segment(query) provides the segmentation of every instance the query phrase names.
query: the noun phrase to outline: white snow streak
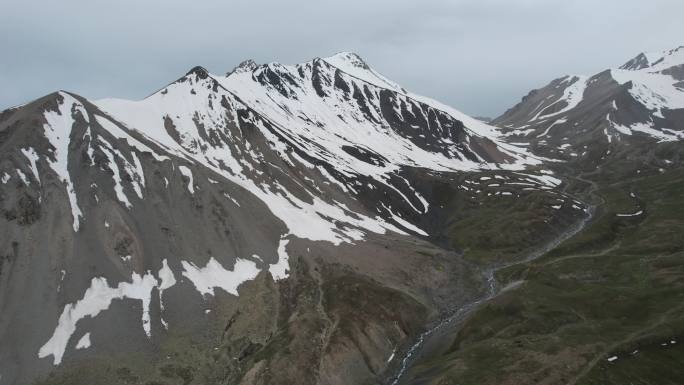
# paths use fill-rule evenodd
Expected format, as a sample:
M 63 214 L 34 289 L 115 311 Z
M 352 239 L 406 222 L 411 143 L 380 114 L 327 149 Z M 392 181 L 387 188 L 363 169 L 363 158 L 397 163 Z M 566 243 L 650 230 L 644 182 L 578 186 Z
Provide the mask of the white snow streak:
M 565 87 L 563 95 L 559 99 L 543 109 L 531 120 L 540 120 L 559 115 L 575 108 L 583 99 L 583 94 L 587 87 L 588 76 L 577 75 L 575 76 L 568 76 L 561 83 L 561 85 L 565 85 L 571 83 Z M 556 112 L 540 115 L 550 107 L 561 102 L 565 102 L 567 106 Z
M 73 220 L 73 228 L 76 233 L 80 224 L 79 220 L 84 216 L 79 206 L 73 184 L 70 177 L 68 169 L 68 161 L 70 137 L 74 122 L 71 112 L 72 108 L 81 112 L 82 116 L 88 116 L 82 104 L 68 94 L 61 92 L 59 93 L 64 98 L 58 112 L 52 111 L 46 111 L 44 115 L 47 123 L 43 125 L 45 136 L 50 142 L 53 147 L 52 156 L 55 160 L 48 160 L 49 165 L 58 175 L 63 183 L 65 183 L 71 207 Z
M 182 175 L 188 178 L 189 180 L 187 186 L 188 191 L 192 194 L 194 194 L 195 190 L 194 189 L 194 181 L 192 171 L 187 167 L 182 165 L 178 167 L 178 168 Z
M 90 336 L 90 332 L 89 332 L 85 334 L 84 334 L 80 340 L 78 342 L 76 346 L 76 349 L 85 349 L 90 347 L 91 345 Z
M 258 274 L 259 270 L 253 261 L 237 258 L 232 270 L 225 269 L 214 257 L 210 258 L 205 267 L 197 267 L 193 262 L 182 261 L 183 270 L 182 275 L 189 279 L 200 293 L 204 295 L 214 295 L 214 288 L 220 288 L 228 293 L 238 296 L 237 289 L 242 283 L 255 278 Z
M 279 280 L 287 278 L 289 276 L 288 272 L 289 268 L 289 256 L 286 251 L 286 247 L 289 242 L 289 240 L 283 237 L 280 241 L 277 253 L 278 253 L 278 262 L 269 266 L 269 271 L 272 275 L 274 280 Z
M 638 216 L 642 214 L 643 214 L 643 210 L 640 210 L 634 213 L 624 214 L 616 214 L 616 216 L 621 217 L 629 217 Z
M 126 194 L 125 193 L 122 181 L 120 169 L 116 161 L 115 150 L 109 146 L 108 142 L 100 142 L 104 145 L 100 148 L 108 159 L 110 168 L 113 173 L 114 186 L 114 190 L 118 200 L 123 203 L 129 210 L 132 206 Z
M 34 149 L 29 147 L 28 149 L 21 149 L 22 152 L 26 157 L 29 161 L 31 166 L 31 169 L 35 177 L 39 184 L 41 183 L 36 163 L 39 159 L 38 155 Z
M 67 304 L 58 320 L 58 324 L 52 336 L 39 350 L 38 357 L 42 358 L 53 355 L 53 365 L 60 365 L 68 343 L 76 329 L 77 321 L 87 317 L 94 318 L 101 312 L 107 310 L 114 299 L 135 299 L 141 301 L 142 309 L 142 327 L 147 336 L 150 337 L 150 320 L 149 309 L 152 291 L 156 287 L 161 292 L 176 280 L 170 281 L 167 275 L 160 283 L 150 271 L 143 275 L 132 273 L 131 282 L 121 282 L 115 287 L 110 287 L 106 279 L 102 277 L 95 277 L 81 299 L 74 303 Z
M 27 186 L 29 186 L 30 182 L 27 177 L 20 169 L 16 169 L 16 171 L 23 183 Z

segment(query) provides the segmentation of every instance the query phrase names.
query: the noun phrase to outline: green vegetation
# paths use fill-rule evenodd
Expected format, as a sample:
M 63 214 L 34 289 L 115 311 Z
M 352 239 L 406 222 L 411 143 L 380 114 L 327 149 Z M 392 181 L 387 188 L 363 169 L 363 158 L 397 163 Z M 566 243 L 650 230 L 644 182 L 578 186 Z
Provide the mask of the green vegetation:
M 593 193 L 603 201 L 594 219 L 583 231 L 539 259 L 497 272 L 497 278 L 504 285 L 515 281 L 521 284 L 504 292 L 478 309 L 462 326 L 449 351 L 419 362 L 412 372 L 413 378 L 430 378 L 429 384 L 620 384 L 680 384 L 684 378 L 684 319 L 684 169 L 673 169 L 666 172 L 608 183 L 600 171 L 588 178 L 598 189 Z M 586 181 L 577 181 L 586 192 L 591 185 Z M 643 215 L 620 216 L 616 214 L 633 213 L 643 209 Z
M 477 180 L 490 174 L 466 174 L 455 183 L 434 186 L 435 205 L 443 205 L 450 216 L 444 219 L 443 236 L 450 241 L 448 246 L 464 252 L 464 257 L 471 261 L 488 264 L 504 261 L 508 262 L 516 257 L 526 255 L 533 249 L 558 235 L 584 215 L 582 211 L 566 207 L 562 210 L 556 210 L 551 206 L 558 205 L 563 196 L 554 191 L 534 189 L 525 191 L 520 183 L 530 183 L 515 173 L 506 173 L 500 171 L 489 176 L 488 180 Z M 504 180 L 493 178 L 495 174 L 508 178 Z M 457 188 L 465 185 L 469 190 Z

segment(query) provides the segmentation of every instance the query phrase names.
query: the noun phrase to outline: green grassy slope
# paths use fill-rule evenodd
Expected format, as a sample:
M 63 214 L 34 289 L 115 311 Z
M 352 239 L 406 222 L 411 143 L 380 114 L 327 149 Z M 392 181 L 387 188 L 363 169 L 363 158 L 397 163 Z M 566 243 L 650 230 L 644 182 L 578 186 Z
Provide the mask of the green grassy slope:
M 539 259 L 500 271 L 496 276 L 502 284 L 512 287 L 481 307 L 465 322 L 448 352 L 421 362 L 412 371 L 413 383 L 440 384 L 676 384 L 684 383 L 684 339 L 679 338 L 684 332 L 684 170 L 680 168 L 615 180 L 607 171 L 599 171 L 576 184 L 586 189 L 593 182 L 596 187 L 594 197 L 601 201 L 594 220 L 582 232 Z M 640 211 L 644 213 L 634 216 L 617 216 Z

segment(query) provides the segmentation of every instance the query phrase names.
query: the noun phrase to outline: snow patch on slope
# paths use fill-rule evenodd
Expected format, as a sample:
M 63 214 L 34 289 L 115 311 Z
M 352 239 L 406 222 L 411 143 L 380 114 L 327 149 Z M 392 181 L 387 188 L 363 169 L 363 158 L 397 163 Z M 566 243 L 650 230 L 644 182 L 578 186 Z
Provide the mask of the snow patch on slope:
M 663 117 L 662 112 L 663 109 L 675 109 L 684 108 L 684 92 L 673 85 L 678 81 L 668 75 L 641 71 L 619 70 L 611 70 L 611 75 L 618 83 L 624 84 L 632 81 L 632 86 L 629 91 L 633 97 L 647 108 L 655 112 L 656 116 Z
M 16 169 L 16 171 L 18 175 L 24 184 L 24 185 L 29 186 L 30 182 L 28 178 L 20 169 Z
M 150 271 L 142 276 L 136 273 L 132 273 L 131 282 L 121 282 L 115 287 L 110 287 L 106 279 L 102 277 L 96 277 L 92 279 L 90 286 L 85 292 L 82 298 L 74 303 L 66 304 L 59 318 L 58 323 L 51 338 L 41 347 L 38 353 L 39 359 L 52 355 L 54 365 L 60 365 L 67 346 L 76 328 L 78 321 L 87 317 L 93 318 L 103 311 L 108 309 L 114 299 L 133 299 L 141 301 L 142 309 L 142 326 L 145 333 L 149 338 L 151 329 L 149 312 L 152 291 L 155 287 L 162 293 L 166 288 L 170 287 L 168 277 L 161 284 Z
M 679 132 L 665 129 L 659 130 L 655 129 L 652 121 L 645 122 L 637 122 L 627 126 L 621 125 L 612 121 L 609 113 L 606 118 L 608 122 L 608 125 L 616 130 L 621 134 L 626 135 L 632 135 L 636 132 L 640 132 L 648 135 L 656 139 L 660 142 L 676 141 L 684 139 L 684 132 Z M 604 130 L 609 142 L 611 141 L 610 135 L 608 134 L 607 130 Z
M 644 53 L 644 54 L 649 62 L 649 66 L 646 70 L 649 72 L 658 72 L 675 66 L 684 64 L 684 46 L 662 52 L 654 52 Z
M 203 295 L 214 295 L 214 288 L 220 288 L 230 294 L 238 295 L 237 288 L 244 282 L 254 279 L 258 275 L 259 270 L 253 261 L 237 258 L 232 270 L 225 269 L 214 257 L 210 258 L 205 267 L 197 267 L 193 262 L 181 261 L 184 271 L 181 273 L 192 282 L 196 289 Z
M 181 166 L 177 166 L 182 175 L 188 178 L 188 182 L 187 187 L 188 191 L 192 194 L 194 194 L 194 183 L 192 171 L 187 167 L 182 165 Z
M 583 99 L 584 91 L 586 90 L 587 86 L 588 77 L 583 75 L 577 75 L 575 76 L 567 76 L 557 87 L 565 86 L 563 94 L 559 99 L 540 110 L 530 121 L 542 120 L 562 114 L 575 108 Z M 546 114 L 542 114 L 551 107 L 564 101 L 567 105 L 559 111 Z
M 168 157 L 160 155 L 154 150 L 129 134 L 122 129 L 115 123 L 108 118 L 103 117 L 99 115 L 95 115 L 96 120 L 107 132 L 111 134 L 115 137 L 119 139 L 123 139 L 131 146 L 142 152 L 150 153 L 154 156 L 157 161 L 161 161 L 169 159 Z
M 563 118 L 562 118 L 555 121 L 547 127 L 545 131 L 537 136 L 538 137 L 542 137 L 546 136 L 553 127 L 559 124 L 562 124 L 567 122 L 567 119 Z
M 91 345 L 90 336 L 90 332 L 86 332 L 78 342 L 76 346 L 76 349 L 85 349 L 90 347 Z
M 397 222 L 401 226 L 420 235 L 425 236 L 429 236 L 426 232 L 421 229 L 395 213 L 389 208 L 383 204 L 381 204 L 383 208 L 385 208 L 393 220 Z
M 36 163 L 39 159 L 38 155 L 34 149 L 29 147 L 29 148 L 25 149 L 21 149 L 22 152 L 30 162 L 31 169 L 35 177 L 39 184 L 41 183 Z
M 109 143 L 102 141 L 103 147 L 100 148 L 107 158 L 109 163 L 110 169 L 113 173 L 114 189 L 117 199 L 125 205 L 125 207 L 130 209 L 132 206 L 124 190 L 124 187 L 122 183 L 121 171 L 116 161 L 116 155 L 118 152 L 109 145 Z M 120 159 L 124 159 L 121 156 Z
M 270 264 L 269 271 L 272 275 L 274 280 L 279 280 L 287 278 L 289 276 L 288 272 L 289 268 L 289 255 L 287 254 L 286 247 L 289 242 L 289 240 L 282 237 L 279 243 L 278 250 L 278 260 L 276 264 Z

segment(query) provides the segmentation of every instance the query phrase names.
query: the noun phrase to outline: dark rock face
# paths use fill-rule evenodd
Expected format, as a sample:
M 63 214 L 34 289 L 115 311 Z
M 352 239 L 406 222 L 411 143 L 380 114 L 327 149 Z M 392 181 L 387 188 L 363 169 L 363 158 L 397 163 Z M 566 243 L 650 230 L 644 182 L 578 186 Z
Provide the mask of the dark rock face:
M 641 53 L 640 54 L 626 63 L 621 66 L 620 69 L 629 70 L 639 70 L 644 69 L 649 67 L 649 63 L 648 59 L 645 54 Z

